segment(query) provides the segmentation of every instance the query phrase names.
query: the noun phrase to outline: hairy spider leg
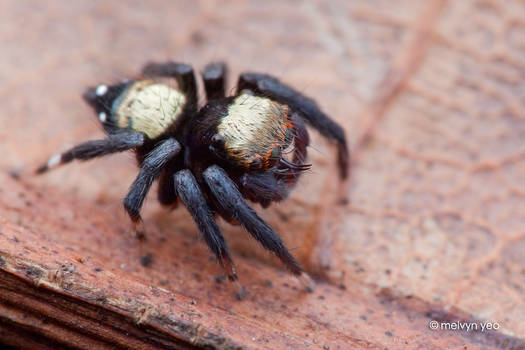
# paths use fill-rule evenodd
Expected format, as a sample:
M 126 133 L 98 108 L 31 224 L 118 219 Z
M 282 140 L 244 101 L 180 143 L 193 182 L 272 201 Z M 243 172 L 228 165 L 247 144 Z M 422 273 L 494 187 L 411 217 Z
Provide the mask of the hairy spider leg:
M 239 221 L 250 234 L 265 248 L 273 252 L 288 268 L 293 274 L 298 275 L 302 274 L 302 269 L 298 263 L 285 246 L 282 240 L 274 230 L 262 219 L 257 214 L 246 202 L 234 183 L 223 169 L 216 165 L 212 165 L 203 172 L 203 177 L 212 193 L 217 200 L 217 203 L 225 212 L 230 213 L 233 218 Z
M 229 252 L 227 244 L 216 222 L 213 214 L 208 206 L 205 198 L 195 178 L 189 169 L 185 169 L 175 173 L 174 178 L 175 188 L 180 199 L 192 216 L 210 250 L 214 253 L 220 264 L 225 271 L 228 277 L 232 281 L 237 280 L 237 275 L 231 258 Z
M 214 62 L 207 65 L 202 73 L 202 77 L 204 82 L 206 97 L 208 101 L 225 97 L 225 90 L 227 71 L 227 67 L 225 63 L 221 62 Z
M 304 164 L 307 157 L 307 148 L 309 145 L 309 135 L 305 125 L 301 117 L 296 113 L 292 113 L 291 118 L 293 126 L 294 138 L 294 146 L 293 163 L 298 164 Z
M 43 173 L 54 167 L 68 163 L 75 159 L 82 160 L 86 160 L 110 154 L 124 151 L 139 147 L 143 145 L 146 139 L 145 135 L 141 133 L 127 131 L 116 134 L 110 134 L 106 139 L 89 141 L 82 143 L 60 154 L 58 154 L 50 158 L 46 163 L 39 167 L 36 171 L 39 174 Z
M 165 167 L 170 160 L 177 156 L 181 149 L 181 145 L 173 138 L 169 138 L 159 143 L 153 150 L 149 152 L 142 163 L 139 173 L 131 186 L 129 191 L 123 202 L 124 206 L 134 225 L 134 230 L 138 238 L 143 238 L 145 235 L 140 214 L 140 210 L 147 194 L 154 180 Z
M 267 74 L 253 73 L 244 73 L 240 75 L 237 88 L 239 93 L 244 89 L 248 89 L 261 96 L 269 97 L 279 102 L 289 105 L 292 109 L 300 114 L 309 124 L 320 132 L 324 136 L 337 142 L 338 156 L 338 165 L 341 178 L 346 178 L 348 174 L 349 160 L 349 153 L 344 130 L 334 121 L 323 112 L 320 109 L 314 101 L 291 87 L 281 82 L 277 79 Z
M 142 74 L 146 77 L 165 77 L 174 78 L 177 82 L 181 91 L 185 93 L 188 99 L 187 108 L 189 108 L 188 112 L 195 113 L 197 109 L 197 88 L 195 76 L 192 67 L 186 64 L 175 62 L 158 63 L 150 62 L 142 68 Z

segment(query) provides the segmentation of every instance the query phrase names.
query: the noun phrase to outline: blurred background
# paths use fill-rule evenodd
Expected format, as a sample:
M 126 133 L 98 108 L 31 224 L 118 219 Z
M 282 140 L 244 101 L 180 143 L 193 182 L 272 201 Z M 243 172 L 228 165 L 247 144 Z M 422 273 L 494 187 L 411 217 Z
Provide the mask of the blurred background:
M 60 217 L 70 225 L 92 225 L 95 237 L 55 233 L 53 243 L 69 245 L 108 264 L 114 272 L 127 263 L 127 273 L 157 284 L 164 274 L 180 274 L 180 266 L 188 267 L 187 275 L 204 268 L 211 274 L 220 272 L 209 259 L 188 214 L 182 209 L 167 214 L 150 195 L 143 215 L 153 243 L 145 249 L 179 262 L 179 269 L 156 262 L 154 273 L 135 266 L 139 247 L 125 235 L 127 222 L 120 203 L 136 173 L 132 156 L 116 155 L 88 163 L 69 165 L 40 178 L 32 177 L 31 171 L 48 157 L 79 142 L 104 136 L 95 117 L 79 96 L 86 87 L 136 77 L 144 62 L 173 60 L 188 63 L 199 73 L 208 61 L 225 60 L 230 68 L 229 90 L 233 91 L 239 73 L 247 70 L 273 74 L 317 101 L 324 111 L 345 127 L 352 150 L 351 180 L 340 184 L 335 167 L 335 148 L 314 132 L 310 154 L 313 170 L 304 176 L 288 201 L 265 210 L 256 208 L 282 235 L 293 252 L 319 281 L 338 286 L 363 286 L 371 294 L 386 290 L 399 297 L 413 296 L 448 310 L 460 310 L 475 318 L 499 323 L 502 334 L 525 338 L 525 60 L 525 2 L 487 0 L 447 1 L 264 1 L 125 1 L 43 1 L 0 1 L 0 94 L 0 169 L 21 175 L 35 189 L 79 205 L 94 206 L 110 218 L 96 219 L 78 212 Z M 239 229 L 221 224 L 239 259 L 274 268 L 281 267 Z M 206 297 L 204 291 L 195 291 L 182 280 L 165 288 Z M 180 245 L 191 245 L 196 255 L 185 260 L 170 253 Z M 19 213 L 23 224 L 43 232 L 42 225 Z M 93 241 L 115 248 L 107 253 L 91 246 Z M 5 206 L 4 216 L 10 220 L 17 216 Z M 244 272 L 243 283 L 254 284 L 253 277 Z M 112 233 L 98 236 L 99 226 Z

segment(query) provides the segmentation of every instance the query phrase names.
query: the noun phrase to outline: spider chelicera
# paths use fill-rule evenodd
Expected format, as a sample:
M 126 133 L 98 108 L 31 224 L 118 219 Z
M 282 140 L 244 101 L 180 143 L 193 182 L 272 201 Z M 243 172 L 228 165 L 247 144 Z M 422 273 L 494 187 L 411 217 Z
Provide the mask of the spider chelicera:
M 143 202 L 154 180 L 158 179 L 158 199 L 161 204 L 172 206 L 182 202 L 194 219 L 206 243 L 217 258 L 230 280 L 236 280 L 237 276 L 226 242 L 215 220 L 216 213 L 231 223 L 240 224 L 265 248 L 273 253 L 296 275 L 302 275 L 302 270 L 277 233 L 247 204 L 246 199 L 266 207 L 273 202 L 285 199 L 303 171 L 311 167 L 305 163 L 309 138 L 304 121 L 337 144 L 339 174 L 342 179 L 347 176 L 349 154 L 343 129 L 320 110 L 314 101 L 270 75 L 244 72 L 239 78 L 235 96 L 225 97 L 226 67 L 223 63 L 212 63 L 206 66 L 202 74 L 208 103 L 198 111 L 196 79 L 190 65 L 172 62 L 146 64 L 140 79 L 88 89 L 82 97 L 95 111 L 107 135 L 104 139 L 82 143 L 50 159 L 36 171 L 41 174 L 53 167 L 78 159 L 85 160 L 127 150 L 134 150 L 140 167 L 140 171 L 124 200 L 124 206 L 132 221 L 137 234 L 144 234 L 140 212 Z M 178 90 L 157 80 L 161 78 L 173 78 L 177 81 Z

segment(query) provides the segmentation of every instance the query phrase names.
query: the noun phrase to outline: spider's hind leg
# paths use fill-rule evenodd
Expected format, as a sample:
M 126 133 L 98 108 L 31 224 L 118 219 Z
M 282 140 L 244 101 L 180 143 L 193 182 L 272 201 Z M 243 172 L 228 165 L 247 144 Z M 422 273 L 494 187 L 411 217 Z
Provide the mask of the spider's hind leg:
M 145 140 L 145 134 L 134 132 L 123 132 L 116 134 L 110 134 L 107 138 L 100 140 L 88 141 L 80 144 L 60 154 L 58 154 L 52 157 L 44 164 L 37 169 L 36 173 L 41 174 L 57 166 L 68 163 L 75 159 L 82 160 L 86 160 L 110 154 L 124 151 L 139 147 L 143 145 Z
M 197 87 L 194 72 L 192 67 L 186 64 L 169 61 L 171 62 L 159 63 L 150 62 L 145 65 L 142 70 L 142 74 L 146 77 L 165 77 L 174 78 L 177 82 L 181 90 L 186 94 L 189 104 L 193 107 L 191 112 L 195 113 L 197 106 Z
M 206 97 L 208 101 L 225 97 L 225 90 L 227 71 L 227 67 L 225 63 L 221 62 L 214 62 L 207 65 L 202 73 L 202 77 L 205 85 Z
M 245 89 L 251 90 L 255 93 L 264 96 L 269 97 L 281 103 L 289 105 L 292 109 L 300 114 L 309 124 L 320 132 L 325 137 L 336 141 L 338 149 L 338 165 L 341 178 L 346 178 L 348 174 L 349 160 L 349 154 L 345 134 L 341 126 L 339 125 L 323 112 L 313 100 L 275 78 L 267 74 L 253 73 L 244 73 L 239 77 L 238 86 L 238 91 Z

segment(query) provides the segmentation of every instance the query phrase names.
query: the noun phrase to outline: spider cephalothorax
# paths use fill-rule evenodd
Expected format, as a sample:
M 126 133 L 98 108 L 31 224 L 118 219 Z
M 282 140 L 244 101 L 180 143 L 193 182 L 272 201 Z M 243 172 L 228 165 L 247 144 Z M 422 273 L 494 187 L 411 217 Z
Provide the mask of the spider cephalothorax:
M 319 109 L 315 102 L 269 75 L 246 72 L 240 76 L 236 95 L 225 97 L 226 66 L 220 62 L 207 65 L 203 73 L 207 101 L 206 105 L 197 111 L 196 83 L 192 68 L 184 64 L 170 62 L 165 64 L 148 63 L 143 70 L 143 78 L 109 86 L 103 85 L 88 90 L 84 95 L 85 100 L 93 107 L 108 137 L 101 140 L 85 142 L 61 154 L 52 157 L 37 172 L 42 173 L 53 167 L 76 159 L 85 160 L 112 153 L 134 149 L 141 169 L 124 200 L 124 205 L 138 233 L 142 232 L 140 210 L 146 195 L 155 179 L 159 180 L 158 197 L 161 204 L 173 206 L 181 201 L 193 217 L 207 244 L 232 280 L 237 278 L 227 245 L 215 221 L 214 215 L 218 214 L 230 222 L 240 224 L 267 249 L 275 253 L 295 275 L 300 275 L 303 271 L 274 230 L 246 203 L 245 199 L 267 206 L 286 197 L 303 171 L 311 167 L 305 162 L 309 137 L 303 120 L 337 143 L 340 177 L 347 177 L 348 153 L 343 130 Z M 158 77 L 172 77 L 178 81 L 178 90 L 154 79 Z
M 216 144 L 220 143 L 228 158 L 246 170 L 265 170 L 271 168 L 280 157 L 282 149 L 285 145 L 286 134 L 292 125 L 289 119 L 289 109 L 286 105 L 282 105 L 267 98 L 259 97 L 247 93 L 243 93 L 230 100 L 225 101 L 228 105 L 225 115 L 221 118 L 216 127 L 216 133 L 211 140 Z

